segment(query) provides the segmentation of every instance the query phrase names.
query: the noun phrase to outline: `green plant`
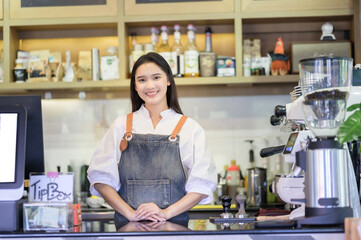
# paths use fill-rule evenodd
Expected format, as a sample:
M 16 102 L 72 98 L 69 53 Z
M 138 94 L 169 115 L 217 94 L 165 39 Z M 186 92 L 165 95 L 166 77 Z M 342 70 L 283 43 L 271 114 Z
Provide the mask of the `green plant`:
M 347 111 L 350 112 L 354 111 L 346 120 L 341 126 L 338 131 L 337 136 L 339 143 L 342 144 L 356 139 L 361 140 L 361 103 L 359 104 L 354 104 L 347 108 Z M 361 147 L 360 145 L 359 151 L 361 152 Z

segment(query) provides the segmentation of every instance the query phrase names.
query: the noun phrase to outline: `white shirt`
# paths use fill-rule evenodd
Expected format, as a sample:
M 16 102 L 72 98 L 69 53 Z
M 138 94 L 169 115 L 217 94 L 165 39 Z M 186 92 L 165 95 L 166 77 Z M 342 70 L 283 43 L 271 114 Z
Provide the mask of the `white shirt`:
M 179 134 L 180 138 L 179 146 L 182 164 L 186 174 L 187 180 L 185 188 L 187 193 L 194 192 L 208 195 L 199 203 L 202 204 L 212 203 L 213 195 L 217 185 L 217 175 L 216 168 L 209 150 L 206 144 L 205 133 L 203 129 L 197 122 L 188 117 Z M 120 187 L 118 165 L 121 155 L 119 147 L 120 142 L 126 131 L 126 115 L 116 119 L 111 126 L 93 155 L 88 171 L 88 178 L 91 185 L 90 192 L 94 195 L 101 196 L 94 188 L 94 183 L 102 183 L 112 186 L 117 192 Z M 132 133 L 145 134 L 171 135 L 182 115 L 177 113 L 172 109 L 164 110 L 161 114 L 162 118 L 154 129 L 148 110 L 143 106 L 133 114 L 133 120 Z

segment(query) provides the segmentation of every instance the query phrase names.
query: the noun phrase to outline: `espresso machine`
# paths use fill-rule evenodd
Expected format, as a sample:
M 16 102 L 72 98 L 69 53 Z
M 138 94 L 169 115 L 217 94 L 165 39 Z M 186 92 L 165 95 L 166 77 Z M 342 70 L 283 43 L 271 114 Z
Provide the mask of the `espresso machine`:
M 280 131 L 291 132 L 286 145 L 265 149 L 268 156 L 273 154 L 282 153 L 286 162 L 293 163 L 292 170 L 289 174 L 275 176 L 271 191 L 276 193 L 284 202 L 300 206 L 290 213 L 289 219 L 297 220 L 299 225 L 318 225 L 343 224 L 345 217 L 360 217 L 361 215 L 359 195 L 351 159 L 347 145 L 339 146 L 335 138 L 339 127 L 344 120 L 346 107 L 361 102 L 361 87 L 351 87 L 352 76 L 352 58 L 322 57 L 302 60 L 300 64 L 300 83 L 291 94 L 293 101 L 285 106 L 276 106 L 275 113 L 271 118 L 271 125 L 283 125 Z
M 308 129 L 313 133 L 315 137 L 308 140 L 305 148 L 296 153 L 296 165 L 304 171 L 305 216 L 297 220 L 298 225 L 320 225 L 343 224 L 346 217 L 353 217 L 353 210 L 351 206 L 350 183 L 349 174 L 352 174 L 349 168 L 349 155 L 348 150 L 339 144 L 336 139 L 337 131 L 344 121 L 345 117 L 348 97 L 351 89 L 353 62 L 352 58 L 338 57 L 319 57 L 315 58 L 305 59 L 300 61 L 300 82 L 303 99 L 302 107 L 305 123 Z

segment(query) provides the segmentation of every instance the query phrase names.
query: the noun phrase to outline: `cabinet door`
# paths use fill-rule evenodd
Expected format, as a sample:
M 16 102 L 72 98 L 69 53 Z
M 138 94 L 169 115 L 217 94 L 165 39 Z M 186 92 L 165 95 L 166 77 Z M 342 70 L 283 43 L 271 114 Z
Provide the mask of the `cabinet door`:
M 3 19 L 3 0 L 0 0 L 0 19 Z
M 234 0 L 207 0 L 209 1 L 201 0 L 139 0 L 125 0 L 124 3 L 125 16 L 140 15 L 153 15 L 160 14 L 164 15 L 173 14 L 181 14 L 188 13 L 186 14 L 199 13 L 223 13 L 234 12 Z
M 343 14 L 347 13 L 352 14 L 353 2 L 352 0 L 287 0 L 242 0 L 242 17 L 251 18 L 258 17 L 262 17 L 293 16 L 303 16 L 312 15 L 316 16 L 318 15 L 323 16 L 328 14 L 331 12 L 338 12 L 339 14 Z
M 73 0 L 69 1 L 59 0 L 10 0 L 10 19 L 21 19 L 48 18 L 87 17 L 110 16 L 116 16 L 118 12 L 117 9 L 117 0 L 89 0 L 85 1 L 81 0 Z

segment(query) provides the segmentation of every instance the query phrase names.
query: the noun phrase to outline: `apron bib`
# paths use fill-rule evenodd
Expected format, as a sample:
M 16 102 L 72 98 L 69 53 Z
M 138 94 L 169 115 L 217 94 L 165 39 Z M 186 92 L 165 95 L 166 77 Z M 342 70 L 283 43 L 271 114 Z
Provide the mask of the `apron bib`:
M 134 209 L 138 208 L 140 204 L 152 202 L 156 204 L 159 208 L 164 209 L 176 202 L 186 195 L 185 187 L 186 183 L 186 176 L 181 161 L 179 147 L 179 138 L 178 134 L 187 117 L 183 116 L 171 135 L 139 134 L 135 134 L 131 133 L 132 127 L 132 112 L 127 117 L 127 147 L 122 153 L 118 167 L 121 186 L 118 193 L 123 200 Z M 188 221 L 189 217 L 187 211 L 181 214 L 172 218 L 171 220 L 180 221 Z M 115 214 L 115 221 L 129 221 L 123 216 L 117 212 Z

